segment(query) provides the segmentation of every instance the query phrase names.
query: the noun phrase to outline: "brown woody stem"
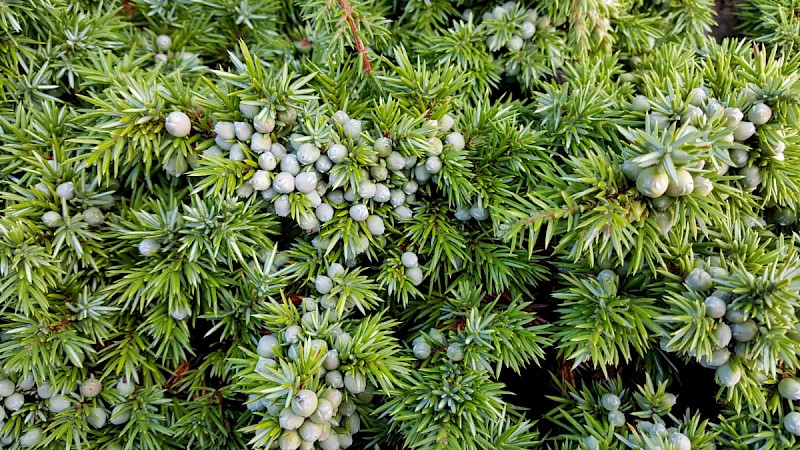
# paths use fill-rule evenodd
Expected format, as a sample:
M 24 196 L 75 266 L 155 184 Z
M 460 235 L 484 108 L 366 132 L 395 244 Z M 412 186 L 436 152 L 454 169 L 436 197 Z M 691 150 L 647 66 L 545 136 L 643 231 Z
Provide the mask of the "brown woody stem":
M 358 29 L 355 21 L 353 17 L 353 10 L 348 0 L 338 0 L 340 5 L 344 11 L 345 19 L 347 21 L 358 52 L 361 56 L 364 67 L 368 75 L 372 73 L 373 69 L 368 57 L 366 48 L 358 33 Z

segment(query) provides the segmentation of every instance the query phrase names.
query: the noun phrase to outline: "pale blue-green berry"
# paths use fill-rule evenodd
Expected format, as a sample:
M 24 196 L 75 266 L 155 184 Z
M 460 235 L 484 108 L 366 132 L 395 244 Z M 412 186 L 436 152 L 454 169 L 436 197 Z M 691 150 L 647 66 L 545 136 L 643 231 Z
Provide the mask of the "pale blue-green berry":
M 70 200 L 74 198 L 74 184 L 71 182 L 65 182 L 57 185 L 56 190 L 56 196 L 61 199 L 66 200 Z
M 410 180 L 403 185 L 403 192 L 407 195 L 411 195 L 417 192 L 419 186 L 417 182 L 413 180 Z
M 406 170 L 411 169 L 416 166 L 417 160 L 418 162 L 418 157 L 414 155 L 410 155 L 404 158 L 405 162 L 404 169 Z
M 422 270 L 418 265 L 413 267 L 407 268 L 405 270 L 405 276 L 416 286 L 422 283 L 424 276 Z
M 304 193 L 308 193 L 314 191 L 316 187 L 318 180 L 318 175 L 314 172 L 302 172 L 297 175 L 294 179 L 295 189 L 300 192 Z M 277 177 L 276 182 L 277 184 Z
M 249 104 L 245 102 L 240 102 L 239 107 L 240 112 L 245 118 L 253 120 L 257 116 L 260 111 L 260 106 L 258 105 Z
M 54 390 L 52 386 L 49 382 L 44 382 L 38 386 L 36 390 L 37 396 L 43 399 L 49 399 L 54 394 Z
M 654 423 L 651 430 L 651 434 L 655 436 L 665 436 L 669 433 L 666 427 L 663 423 L 657 422 L 655 423 Z
M 153 57 L 156 64 L 160 64 L 165 63 L 168 59 L 167 55 L 166 55 L 162 53 L 155 53 Z
M 463 348 L 460 344 L 452 343 L 447 347 L 446 352 L 447 357 L 453 361 L 456 362 L 463 360 L 464 354 Z
M 677 401 L 677 397 L 673 394 L 670 393 L 666 393 L 664 397 L 663 403 L 670 409 L 675 405 Z
M 596 437 L 592 436 L 587 436 L 582 439 L 583 446 L 584 445 L 585 446 L 587 450 L 600 450 L 600 443 Z
M 42 216 L 42 220 L 43 224 L 49 228 L 56 228 L 61 224 L 62 220 L 62 215 L 55 211 L 46 211 Z
M 326 354 L 325 360 L 323 362 L 323 367 L 327 370 L 335 370 L 339 367 L 340 363 L 339 355 L 338 350 L 334 349 L 330 349 Z
M 343 377 L 340 371 L 336 370 L 331 370 L 325 375 L 325 379 L 328 384 L 335 388 L 339 389 L 344 387 Z
M 684 434 L 679 432 L 675 432 L 670 435 L 669 442 L 674 446 L 674 450 L 691 450 L 691 440 Z
M 357 139 L 361 136 L 362 130 L 362 124 L 360 120 L 350 119 L 344 123 L 343 128 L 345 133 L 349 138 L 353 139 Z
M 750 110 L 748 114 L 748 119 L 755 125 L 763 125 L 767 123 L 771 119 L 772 115 L 772 109 L 767 105 L 763 103 L 756 103 Z
M 326 154 L 331 161 L 335 164 L 337 164 L 343 161 L 347 158 L 348 154 L 348 148 L 341 144 L 334 144 L 328 148 Z
M 228 151 L 230 150 L 235 141 L 233 140 L 227 140 L 223 139 L 220 135 L 215 137 L 215 142 L 216 146 L 217 146 L 223 150 Z
M 87 416 L 87 422 L 93 427 L 97 429 L 102 428 L 106 424 L 107 418 L 107 413 L 103 409 L 96 407 L 91 407 Z
M 280 436 L 277 443 L 280 450 L 299 450 L 302 440 L 298 432 L 293 430 L 292 431 L 286 430 Z
M 226 140 L 232 140 L 236 138 L 236 134 L 235 130 L 234 123 L 230 122 L 217 122 L 214 127 L 214 131 L 219 138 Z
M 328 401 L 333 406 L 334 410 L 339 408 L 341 404 L 344 397 L 343 393 L 337 388 L 328 389 L 323 393 L 322 398 Z M 321 401 L 318 406 L 318 410 L 324 405 Z
M 636 184 L 637 190 L 647 197 L 654 198 L 662 196 L 666 193 L 670 183 L 669 176 L 664 172 L 660 170 L 655 166 L 654 166 L 643 169 L 636 178 Z
M 759 167 L 753 166 L 748 166 L 740 169 L 739 175 L 743 177 L 740 181 L 744 190 L 749 191 L 755 190 L 762 181 L 761 175 Z
M 389 172 L 387 168 L 381 165 L 377 165 L 370 167 L 370 174 L 373 179 L 377 181 L 382 181 L 386 180 L 389 176 Z
M 32 373 L 26 377 L 19 380 L 18 379 L 17 386 L 18 386 L 20 390 L 27 391 L 33 389 L 35 385 L 35 381 Z
M 339 110 L 334 113 L 334 118 L 339 124 L 344 125 L 349 119 L 349 117 L 347 113 L 341 110 Z
M 363 374 L 358 372 L 354 372 L 348 371 L 344 377 L 344 387 L 350 392 L 354 394 L 358 394 L 364 392 L 366 388 L 366 379 Z
M 291 173 L 285 172 L 278 173 L 273 181 L 272 186 L 275 191 L 280 194 L 287 194 L 293 192 L 295 189 L 295 177 Z
M 246 157 L 245 152 L 243 148 L 239 143 L 235 143 L 230 147 L 229 154 L 229 159 L 232 161 L 239 162 L 244 161 Z
M 616 272 L 611 270 L 607 269 L 601 271 L 597 276 L 597 280 L 604 285 L 608 285 L 615 280 L 617 276 Z
M 303 165 L 308 165 L 312 164 L 317 161 L 321 157 L 321 153 L 319 148 L 313 144 L 309 143 L 304 143 L 297 149 L 296 156 L 299 163 Z
M 729 325 L 725 323 L 719 323 L 714 331 L 715 339 L 715 348 L 721 348 L 726 347 L 730 342 L 732 338 L 732 331 Z
M 419 165 L 414 168 L 414 176 L 420 184 L 424 184 L 430 180 L 432 174 L 428 171 L 425 165 Z
M 438 156 L 442 153 L 443 149 L 443 144 L 441 140 L 437 137 L 432 137 L 427 139 L 428 145 L 429 143 L 428 154 L 432 156 Z
M 222 157 L 223 153 L 222 149 L 215 145 L 208 148 L 202 152 L 202 156 Z
M 120 393 L 124 397 L 128 397 L 134 393 L 136 386 L 134 382 L 123 377 L 116 383 L 116 388 Z
M 155 45 L 157 49 L 161 51 L 168 51 L 172 45 L 172 41 L 169 35 L 160 35 L 156 37 Z
M 43 432 L 41 428 L 36 427 L 27 431 L 20 437 L 18 442 L 21 448 L 30 448 L 38 446 L 42 442 L 44 438 Z
M 454 124 L 454 119 L 449 114 L 445 114 L 439 121 L 439 128 L 442 133 L 447 133 L 453 128 Z
M 351 434 L 345 433 L 341 433 L 343 434 L 337 434 L 337 437 L 339 441 L 339 445 L 340 447 L 345 449 L 350 447 L 353 443 L 353 439 Z
M 310 344 L 310 348 L 315 355 L 327 354 L 328 350 L 328 346 L 326 341 L 322 339 L 313 339 Z
M 732 308 L 728 308 L 725 317 L 727 321 L 733 324 L 738 323 L 743 323 L 746 319 L 744 312 Z
M 311 416 L 317 408 L 318 402 L 318 398 L 315 392 L 307 389 L 302 389 L 294 397 L 291 403 L 292 412 L 304 418 Z
M 413 213 L 411 209 L 406 206 L 402 205 L 400 206 L 399 206 L 394 209 L 394 213 L 398 220 L 406 220 L 410 219 L 413 215 Z
M 367 228 L 371 235 L 376 236 L 382 236 L 385 232 L 385 225 L 382 218 L 376 215 L 370 215 L 366 220 L 365 224 Z
M 354 220 L 359 222 L 364 221 L 369 217 L 369 213 L 368 209 L 366 205 L 360 204 L 355 204 L 350 207 L 349 212 L 350 217 Z
M 692 105 L 688 105 L 685 113 L 683 114 L 682 119 L 685 123 L 692 124 L 696 124 L 704 114 L 703 110 L 696 106 Z
M 5 398 L 3 403 L 5 408 L 10 411 L 16 411 L 20 409 L 24 406 L 25 402 L 24 395 L 20 393 L 14 393 Z
M 394 172 L 402 170 L 405 166 L 405 159 L 400 153 L 393 151 L 386 158 L 386 165 L 387 169 Z
M 280 217 L 288 217 L 291 211 L 291 206 L 289 197 L 287 194 L 283 194 L 273 199 L 273 206 L 275 210 L 276 215 Z
M 321 203 L 315 210 L 315 214 L 317 218 L 320 222 L 325 223 L 333 219 L 334 214 L 334 210 L 332 206 L 326 203 Z
M 731 356 L 730 351 L 726 348 L 719 348 L 712 351 L 710 358 L 704 357 L 700 358 L 700 362 L 702 366 L 709 367 L 718 367 L 723 365 L 727 363 Z
M 56 414 L 61 412 L 69 408 L 70 404 L 69 400 L 65 397 L 59 394 L 54 394 L 48 401 L 48 410 Z
M 414 342 L 412 349 L 413 354 L 416 358 L 421 360 L 426 359 L 431 355 L 432 347 L 426 342 L 424 341 Z
M 430 174 L 437 174 L 442 168 L 442 162 L 440 158 L 436 156 L 432 156 L 426 160 L 425 167 Z
M 633 100 L 631 106 L 631 110 L 639 112 L 645 112 L 643 113 L 649 112 L 651 108 L 649 99 L 643 95 L 637 95 Z
M 710 179 L 696 174 L 693 178 L 694 189 L 692 193 L 695 195 L 702 197 L 708 196 L 713 190 L 714 186 Z
M 800 436 L 800 412 L 792 411 L 784 416 L 782 422 L 785 430 L 790 433 L 796 436 Z
M 670 123 L 671 123 L 669 117 L 661 113 L 653 112 L 650 116 L 650 124 L 653 129 L 660 130 L 664 130 L 669 127 Z
M 459 220 L 462 221 L 467 221 L 473 218 L 470 212 L 470 206 L 464 205 L 458 205 L 453 215 Z
M 260 133 L 267 134 L 271 133 L 274 129 L 275 125 L 275 119 L 270 116 L 268 109 L 264 109 L 255 117 L 253 121 L 253 125 L 256 131 Z
M 248 183 L 247 183 L 240 185 L 235 191 L 236 195 L 242 198 L 246 198 L 252 195 L 254 191 L 254 189 L 252 185 Z
M 83 211 L 83 218 L 86 223 L 91 226 L 98 226 L 104 224 L 104 216 L 102 212 L 99 208 L 95 207 L 90 207 Z
M 170 312 L 172 318 L 178 321 L 182 321 L 191 316 L 191 309 L 187 307 L 183 306 L 176 309 Z
M 481 221 L 485 220 L 489 218 L 489 213 L 488 209 L 484 207 L 477 203 L 471 206 L 470 210 L 470 214 L 472 218 L 476 220 Z
M 123 403 L 117 405 L 112 408 L 111 415 L 109 422 L 115 425 L 120 425 L 125 423 L 130 420 L 131 413 L 130 409 L 123 409 L 127 405 Z
M 384 158 L 388 156 L 392 151 L 392 143 L 390 139 L 386 137 L 379 137 L 375 142 L 373 146 L 374 151 L 376 152 L 378 156 Z
M 725 302 L 721 299 L 713 296 L 709 296 L 704 300 L 706 311 L 706 316 L 713 318 L 720 318 L 724 317 L 726 310 L 726 306 Z
M 718 100 L 713 98 L 708 100 L 705 110 L 707 116 L 712 117 L 718 114 L 724 114 L 724 107 L 720 104 Z
M 606 393 L 601 398 L 601 403 L 602 407 L 608 411 L 615 411 L 619 409 L 621 405 L 621 400 L 616 394 Z
M 287 151 L 285 147 L 281 144 L 274 141 L 270 147 L 269 152 L 275 157 L 276 161 L 280 161 L 287 155 Z
M 793 401 L 800 400 L 800 380 L 793 378 L 789 377 L 781 379 L 778 385 L 778 391 L 780 396 L 788 400 Z
M 401 254 L 401 262 L 404 267 L 408 268 L 417 267 L 419 262 L 417 254 L 413 252 L 408 251 Z
M 322 199 L 320 195 L 316 189 L 309 192 L 305 193 L 304 194 L 305 198 L 308 200 L 312 208 L 316 208 L 317 207 L 322 203 Z
M 290 325 L 284 330 L 283 335 L 284 341 L 290 344 L 294 344 L 298 343 L 303 333 L 301 327 L 294 325 Z
M 389 200 L 391 205 L 396 207 L 401 206 L 405 203 L 406 199 L 406 193 L 399 189 L 390 189 L 390 198 Z
M 371 198 L 375 195 L 376 191 L 376 184 L 370 181 L 362 181 L 359 185 L 357 193 L 359 197 L 367 199 Z
M 333 263 L 328 267 L 327 271 L 327 275 L 331 278 L 334 279 L 337 277 L 343 276 L 345 274 L 345 270 L 343 266 L 341 264 L 337 263 Z
M 280 412 L 278 421 L 280 427 L 285 430 L 297 430 L 301 426 L 304 421 L 303 417 L 293 412 L 292 408 L 285 408 Z
M 452 132 L 446 136 L 445 140 L 448 145 L 452 148 L 457 151 L 464 150 L 466 143 L 464 137 L 461 133 L 457 132 Z
M 621 169 L 624 175 L 631 180 L 636 180 L 639 175 L 642 171 L 642 168 L 632 160 L 627 160 L 622 164 Z
M 386 185 L 378 183 L 376 186 L 376 191 L 373 197 L 373 200 L 379 203 L 384 203 L 390 201 L 392 193 L 390 189 Z
M 190 134 L 191 130 L 191 121 L 186 113 L 179 111 L 173 111 L 165 118 L 165 130 L 171 135 L 178 138 L 184 137 Z
M 335 431 L 331 430 L 327 438 L 318 442 L 318 444 L 321 450 L 339 450 L 340 445 L 337 433 Z
M 536 27 L 534 23 L 526 21 L 527 22 L 523 22 L 522 26 L 521 37 L 524 39 L 529 39 L 533 37 L 536 31 Z
M 286 154 L 280 161 L 280 170 L 290 174 L 296 177 L 301 171 L 301 166 L 295 154 Z
M 432 340 L 441 344 L 445 344 L 445 337 L 443 333 L 437 329 L 433 328 L 432 328 L 428 330 L 428 335 Z
M 287 108 L 278 113 L 278 120 L 287 125 L 292 125 L 296 122 L 297 116 L 297 111 L 292 108 Z
M 271 175 L 269 171 L 263 170 L 257 170 L 249 181 L 255 190 L 259 191 L 263 191 L 270 188 L 272 184 Z
M 99 395 L 103 388 L 102 384 L 94 378 L 89 378 L 83 382 L 80 388 L 80 392 L 83 397 L 91 398 Z
M 741 323 L 735 323 L 731 325 L 732 336 L 736 341 L 741 342 L 748 342 L 754 339 L 758 333 L 758 327 L 753 320 L 747 320 Z
M 729 153 L 732 164 L 733 162 L 733 167 L 740 168 L 746 166 L 750 159 L 750 155 L 748 151 L 744 149 L 731 149 Z
M 277 160 L 275 156 L 270 152 L 265 152 L 259 155 L 258 162 L 259 166 L 262 170 L 269 171 L 273 171 L 277 166 Z
M 674 197 L 690 195 L 694 189 L 694 180 L 691 174 L 684 169 L 677 169 L 677 177 L 675 181 L 670 180 L 666 193 L 669 196 Z
M 242 142 L 246 142 L 250 140 L 254 132 L 254 128 L 250 123 L 244 122 L 234 122 L 234 130 L 236 137 L 236 139 Z
M 271 138 L 267 135 L 259 133 L 253 133 L 250 144 L 250 148 L 254 153 L 258 154 L 262 154 L 269 151 L 271 149 L 272 143 Z
M 344 192 L 344 200 L 348 202 L 354 202 L 356 199 L 356 195 L 357 197 L 356 191 L 352 187 L 348 187 Z
M 706 103 L 707 95 L 706 91 L 702 88 L 695 88 L 690 91 L 688 96 L 689 104 L 696 106 L 700 106 Z
M 161 246 L 158 242 L 152 239 L 144 239 L 138 244 L 138 248 L 139 252 L 142 256 L 149 257 L 153 256 L 160 250 Z
M 325 393 L 329 397 L 320 398 L 316 409 L 310 418 L 313 423 L 319 424 L 330 421 L 333 416 L 334 412 L 341 400 L 341 393 L 335 390 L 339 395 L 337 404 L 335 405 L 330 399 L 330 393 L 334 391 L 329 391 Z M 339 378 L 341 378 L 341 374 L 339 374 Z
M 718 383 L 722 386 L 731 387 L 737 384 L 741 379 L 742 374 L 740 369 L 732 367 L 728 364 L 724 364 L 716 369 L 715 376 Z
M 685 280 L 685 284 L 691 289 L 698 292 L 702 292 L 711 289 L 713 285 L 713 281 L 711 277 L 705 270 L 698 268 L 692 270 Z
M 333 163 L 327 155 L 320 155 L 320 157 L 315 161 L 314 166 L 316 170 L 322 173 L 327 173 L 333 167 Z
M 737 108 L 725 108 L 724 113 L 726 122 L 726 126 L 731 127 L 735 127 L 740 123 L 744 116 L 741 110 Z
M 608 420 L 613 426 L 618 428 L 624 426 L 626 422 L 625 414 L 617 410 L 615 410 L 608 413 Z
M 735 140 L 740 142 L 745 141 L 751 137 L 755 134 L 756 130 L 754 123 L 747 121 L 741 121 L 736 127 L 733 134 Z
M 312 421 L 307 419 L 301 426 L 298 430 L 300 437 L 305 441 L 311 442 L 315 442 L 319 438 L 321 434 L 321 427 Z

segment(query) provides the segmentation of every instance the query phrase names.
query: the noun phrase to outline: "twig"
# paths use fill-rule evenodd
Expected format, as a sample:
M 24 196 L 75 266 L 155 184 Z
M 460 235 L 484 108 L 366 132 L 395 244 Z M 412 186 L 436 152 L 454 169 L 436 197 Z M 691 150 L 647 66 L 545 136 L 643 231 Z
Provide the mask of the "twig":
M 363 42 L 359 36 L 357 26 L 353 16 L 353 10 L 348 0 L 338 0 L 340 5 L 344 11 L 346 20 L 350 27 L 352 36 L 355 42 L 356 48 L 358 52 L 361 56 L 364 67 L 368 75 L 369 75 L 374 71 L 368 57 L 367 52 Z

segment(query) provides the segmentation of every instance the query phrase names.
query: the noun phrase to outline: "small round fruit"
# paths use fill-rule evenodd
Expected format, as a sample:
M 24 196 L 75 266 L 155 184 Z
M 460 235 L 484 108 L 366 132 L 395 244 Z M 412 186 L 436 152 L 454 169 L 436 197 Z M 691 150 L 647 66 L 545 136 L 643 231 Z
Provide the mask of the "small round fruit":
M 70 200 L 74 198 L 74 184 L 71 182 L 60 183 L 56 188 L 56 196 L 61 199 L 66 200 Z
M 691 450 L 691 440 L 684 434 L 679 432 L 675 432 L 670 436 L 669 441 L 673 446 L 675 450 Z
M 224 140 L 232 140 L 236 138 L 236 135 L 234 125 L 232 122 L 217 122 L 214 127 L 214 131 L 217 136 Z
M 115 387 L 120 393 L 124 397 L 128 397 L 134 393 L 136 387 L 135 383 L 131 380 L 127 379 L 123 377 L 117 383 Z
M 771 119 L 772 115 L 772 109 L 767 105 L 763 103 L 756 103 L 750 110 L 748 114 L 748 118 L 753 124 L 757 126 L 766 124 Z
M 744 116 L 741 110 L 737 108 L 725 108 L 724 113 L 727 127 L 735 127 L 740 123 Z
M 638 176 L 641 172 L 642 168 L 632 160 L 627 160 L 622 164 L 621 169 L 624 175 L 631 180 L 636 180 Z
M 340 365 L 340 360 L 338 350 L 334 349 L 330 349 L 332 350 L 327 351 L 325 359 L 323 362 L 323 367 L 327 370 L 336 370 Z
M 457 362 L 463 360 L 464 356 L 464 351 L 461 345 L 456 343 L 452 343 L 447 347 L 446 352 L 447 357 L 453 361 Z
M 115 425 L 120 425 L 130 421 L 131 413 L 129 409 L 124 410 L 125 404 L 118 404 L 112 409 L 111 413 L 111 417 L 109 422 Z
M 297 431 L 292 430 L 292 431 L 287 430 L 283 432 L 278 440 L 278 446 L 280 450 L 295 450 L 299 449 L 302 441 L 301 437 Z
M 323 223 L 330 221 L 333 217 L 335 212 L 332 206 L 326 203 L 321 203 L 315 210 L 315 214 L 318 220 Z
M 105 219 L 103 213 L 99 208 L 95 207 L 90 207 L 83 211 L 83 218 L 86 223 L 91 226 L 98 226 L 103 224 Z
M 702 292 L 711 289 L 713 286 L 713 281 L 711 277 L 705 270 L 698 268 L 692 270 L 685 280 L 685 284 L 691 289 L 698 292 Z
M 336 432 L 331 430 L 327 438 L 328 439 L 320 440 L 318 444 L 321 450 L 339 450 L 340 446 L 339 440 Z
M 299 342 L 301 337 L 303 333 L 302 328 L 296 325 L 290 325 L 284 330 L 283 335 L 285 341 L 289 344 L 295 344 Z
M 379 137 L 373 145 L 373 148 L 379 157 L 384 158 L 388 157 L 392 151 L 392 142 L 390 138 L 384 137 Z
M 160 250 L 161 246 L 158 242 L 152 239 L 143 239 L 138 245 L 138 250 L 141 255 L 147 257 L 152 257 Z
M 320 275 L 316 277 L 315 284 L 315 288 L 319 294 L 326 294 L 330 292 L 333 286 L 333 281 L 328 277 L 324 275 Z
M 606 393 L 601 398 L 601 403 L 602 407 L 608 411 L 615 411 L 619 409 L 621 405 L 621 399 L 616 395 L 610 393 Z
M 62 215 L 55 211 L 46 211 L 42 216 L 42 222 L 49 228 L 56 228 L 61 224 L 62 220 Z
M 280 217 L 288 217 L 291 211 L 291 206 L 289 196 L 284 194 L 273 199 L 273 204 L 275 211 L 276 215 Z M 263 192 L 268 192 L 267 190 Z
M 367 229 L 372 236 L 382 236 L 385 232 L 386 228 L 384 222 L 382 218 L 376 215 L 370 215 L 365 222 Z
M 431 174 L 436 174 L 440 172 L 442 168 L 442 163 L 441 159 L 437 156 L 432 156 L 426 160 L 425 165 L 426 170 Z
M 714 186 L 710 179 L 696 174 L 693 178 L 694 189 L 692 193 L 697 196 L 704 197 L 708 196 L 713 190 Z
M 754 135 L 756 131 L 756 127 L 752 122 L 746 121 L 741 121 L 736 127 L 733 134 L 735 140 L 741 142 L 745 141 Z
M 758 333 L 758 327 L 753 320 L 747 320 L 741 323 L 735 323 L 731 325 L 732 336 L 736 341 L 741 342 L 747 342 L 751 341 L 755 338 Z
M 587 450 L 600 450 L 600 443 L 598 439 L 593 436 L 587 436 L 583 438 L 581 442 L 585 446 Z
M 357 139 L 361 136 L 362 130 L 362 124 L 360 120 L 353 119 L 349 119 L 343 126 L 345 134 L 352 139 Z
M 715 374 L 717 382 L 722 386 L 729 387 L 735 386 L 741 379 L 742 374 L 740 369 L 734 368 L 728 364 L 721 365 L 716 370 Z
M 318 402 L 318 398 L 315 392 L 307 389 L 305 389 L 298 392 L 294 397 L 291 404 L 292 411 L 296 414 L 305 418 L 311 416 L 317 408 Z
M 457 151 L 463 150 L 466 144 L 464 136 L 458 132 L 452 132 L 445 137 L 445 142 L 452 148 Z
M 636 180 L 637 189 L 644 195 L 651 198 L 659 197 L 665 194 L 668 188 L 670 183 L 668 175 L 661 171 L 659 171 L 657 167 L 648 167 L 641 171 Z
M 790 377 L 790 378 L 782 378 L 778 385 L 778 391 L 781 396 L 786 399 L 792 401 L 800 400 L 800 380 Z
M 53 396 L 54 390 L 51 384 L 47 382 L 44 382 L 38 386 L 36 390 L 37 396 L 42 399 L 48 399 Z
M 369 217 L 369 213 L 368 209 L 366 205 L 360 204 L 355 204 L 350 207 L 349 212 L 350 217 L 354 220 L 358 222 L 365 221 Z
M 304 441 L 313 442 L 317 441 L 320 436 L 322 431 L 320 426 L 309 420 L 304 422 L 298 430 L 299 435 Z
M 325 379 L 328 384 L 337 389 L 344 387 L 344 381 L 343 376 L 341 372 L 337 370 L 331 370 L 325 374 Z
M 742 186 L 745 191 L 750 191 L 754 190 L 761 184 L 762 180 L 760 170 L 757 166 L 748 166 L 741 168 L 739 174 L 743 177 L 740 181 Z
M 643 95 L 637 95 L 633 100 L 631 106 L 632 110 L 639 112 L 649 112 L 651 107 L 649 99 Z
M 315 190 L 319 181 L 318 176 L 315 172 L 303 172 L 298 174 L 295 178 L 295 187 L 298 192 L 305 193 L 309 193 Z
M 702 88 L 695 88 L 690 91 L 688 97 L 689 103 L 695 106 L 700 106 L 706 103 L 707 95 L 706 91 Z
M 275 335 L 265 335 L 260 337 L 257 347 L 256 351 L 258 355 L 263 358 L 271 358 L 275 357 L 276 353 L 276 349 L 280 347 L 278 339 Z
M 65 397 L 59 394 L 54 394 L 48 401 L 48 407 L 49 411 L 56 414 L 61 412 L 69 408 L 70 404 L 69 400 Z
M 190 134 L 191 130 L 191 121 L 187 114 L 181 111 L 173 111 L 165 118 L 165 130 L 174 137 L 181 138 Z
M 405 269 L 405 275 L 416 287 L 423 282 L 424 276 L 423 272 L 419 266 L 408 268 Z
M 431 354 L 432 348 L 427 342 L 423 341 L 418 341 L 413 344 L 412 349 L 414 356 L 418 359 L 422 360 L 428 358 Z
M 25 399 L 23 394 L 19 393 L 14 393 L 4 399 L 4 405 L 7 410 L 12 411 L 16 411 L 22 408 L 25 403 Z
M 298 428 L 302 425 L 304 421 L 303 417 L 294 413 L 292 409 L 288 408 L 284 408 L 280 413 L 278 419 L 279 425 L 282 429 L 290 431 L 299 429 Z
M 618 428 L 624 426 L 626 422 L 625 414 L 617 410 L 615 410 L 608 413 L 608 420 L 614 427 Z
M 414 252 L 407 251 L 402 254 L 401 258 L 401 262 L 404 267 L 408 268 L 417 267 L 419 262 L 418 257 Z
M 715 348 L 722 348 L 726 347 L 730 342 L 732 338 L 732 331 L 729 325 L 725 323 L 719 323 L 714 331 L 715 339 Z
M 366 388 L 366 378 L 361 374 L 357 372 L 348 372 L 344 375 L 344 387 L 350 392 L 354 394 L 358 394 L 364 392 Z
M 694 189 L 694 180 L 691 173 L 683 169 L 677 169 L 677 177 L 675 181 L 676 182 L 670 181 L 666 193 L 668 196 L 675 197 L 690 195 Z
M 318 424 L 322 423 L 327 422 L 333 417 L 336 406 L 332 401 L 326 398 L 320 398 L 316 409 L 310 417 L 311 422 Z M 338 400 L 341 402 L 341 399 Z
M 155 42 L 157 49 L 164 52 L 169 50 L 172 44 L 172 41 L 169 35 L 158 35 Z
M 97 407 L 91 407 L 87 416 L 87 422 L 94 428 L 98 429 L 103 428 L 106 423 L 108 416 L 105 410 Z
M 726 303 L 721 299 L 717 297 L 713 296 L 708 296 L 704 302 L 707 316 L 715 319 L 724 317 L 726 310 Z
M 80 388 L 81 395 L 88 398 L 97 397 L 95 396 L 99 395 L 103 388 L 102 384 L 94 378 L 89 378 L 83 382 Z
M 287 172 L 279 172 L 276 176 L 272 183 L 272 187 L 277 193 L 282 194 L 287 194 L 293 192 L 295 189 L 295 177 L 291 173 Z
M 269 110 L 264 109 L 255 117 L 253 121 L 253 125 L 256 131 L 263 134 L 267 134 L 271 133 L 274 129 L 275 125 L 275 119 L 269 115 Z
M 42 429 L 37 427 L 29 430 L 25 433 L 19 438 L 19 445 L 23 448 L 30 448 L 34 447 L 38 445 L 42 442 L 43 438 L 43 433 Z
M 299 163 L 303 165 L 309 165 L 314 163 L 320 158 L 321 154 L 320 149 L 316 146 L 310 143 L 303 143 L 297 150 L 296 155 Z
M 800 436 L 800 412 L 792 411 L 784 416 L 782 423 L 786 431 L 796 436 Z

